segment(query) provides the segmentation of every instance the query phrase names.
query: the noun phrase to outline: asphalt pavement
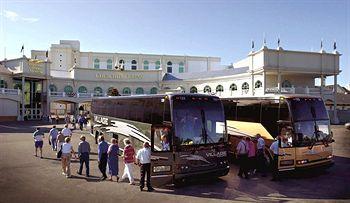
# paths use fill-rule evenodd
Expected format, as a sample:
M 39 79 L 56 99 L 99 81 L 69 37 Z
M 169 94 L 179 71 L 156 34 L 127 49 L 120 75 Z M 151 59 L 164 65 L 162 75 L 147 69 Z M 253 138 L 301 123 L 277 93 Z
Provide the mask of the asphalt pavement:
M 330 201 L 348 201 L 350 197 L 350 189 L 347 185 L 350 181 L 350 131 L 341 126 L 332 126 L 335 141 L 334 146 L 334 157 L 335 165 L 327 170 L 321 170 L 317 169 L 301 173 L 286 174 L 280 182 L 270 181 L 271 177 L 252 176 L 249 180 L 237 178 L 237 165 L 231 165 L 230 173 L 226 176 L 216 179 L 201 179 L 180 187 L 156 188 L 155 192 L 140 192 L 138 186 L 129 185 L 128 182 L 121 182 L 99 181 L 100 174 L 97 165 L 97 148 L 94 140 L 87 131 L 73 130 L 72 146 L 77 149 L 80 135 L 85 134 L 92 148 L 92 152 L 90 165 L 91 177 L 84 177 L 85 170 L 82 176 L 75 174 L 79 166 L 78 161 L 72 161 L 72 171 L 73 177 L 69 179 L 65 178 L 61 173 L 60 161 L 56 159 L 56 155 L 48 144 L 46 135 L 44 146 L 43 160 L 33 156 L 34 152 L 32 133 L 36 127 L 40 127 L 47 133 L 51 126 L 42 122 L 24 122 L 0 123 L 0 202 L 104 202 L 210 202 L 225 201 L 230 202 L 234 201 L 255 202 L 288 201 L 307 201 L 311 202 Z M 137 181 L 139 177 L 138 167 L 134 166 Z M 123 165 L 120 159 L 119 172 L 122 175 Z M 64 127 L 59 124 L 59 128 Z

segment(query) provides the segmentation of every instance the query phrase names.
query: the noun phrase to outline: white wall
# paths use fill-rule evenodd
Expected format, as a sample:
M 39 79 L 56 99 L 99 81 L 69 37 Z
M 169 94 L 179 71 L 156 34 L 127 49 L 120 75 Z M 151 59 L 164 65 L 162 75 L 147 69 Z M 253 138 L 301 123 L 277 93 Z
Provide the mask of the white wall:
M 0 99 L 0 116 L 17 116 L 17 102 L 12 100 L 4 99 Z

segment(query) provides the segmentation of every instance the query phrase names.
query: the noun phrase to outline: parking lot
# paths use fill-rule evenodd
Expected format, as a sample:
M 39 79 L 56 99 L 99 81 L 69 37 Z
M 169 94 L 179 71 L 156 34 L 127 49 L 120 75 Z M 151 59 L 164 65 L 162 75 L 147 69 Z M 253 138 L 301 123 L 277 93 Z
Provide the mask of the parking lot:
M 77 161 L 72 162 L 72 179 L 67 179 L 61 175 L 60 161 L 56 160 L 55 153 L 51 149 L 45 138 L 43 160 L 33 156 L 34 152 L 32 133 L 38 125 L 47 132 L 51 126 L 44 123 L 34 122 L 16 122 L 14 123 L 0 123 L 0 187 L 1 195 L 0 202 L 119 202 L 188 202 L 247 201 L 252 202 L 259 201 L 318 201 L 322 200 L 329 201 L 345 201 L 350 198 L 350 189 L 347 185 L 350 181 L 350 131 L 341 126 L 332 126 L 335 141 L 334 146 L 334 157 L 335 165 L 327 170 L 314 170 L 301 173 L 286 174 L 280 182 L 270 181 L 271 177 L 261 177 L 257 175 L 248 180 L 237 178 L 237 166 L 231 165 L 230 173 L 226 176 L 215 180 L 200 180 L 178 188 L 158 188 L 153 192 L 140 192 L 138 186 L 131 186 L 125 182 L 98 181 L 100 175 L 97 165 L 97 154 L 96 145 L 92 137 L 88 136 L 88 140 L 92 147 L 92 152 L 90 165 L 91 177 L 80 176 L 75 173 L 79 165 Z M 74 130 L 73 134 L 72 143 L 76 150 L 80 134 L 89 135 L 87 131 Z M 120 161 L 119 174 L 123 169 L 123 165 Z

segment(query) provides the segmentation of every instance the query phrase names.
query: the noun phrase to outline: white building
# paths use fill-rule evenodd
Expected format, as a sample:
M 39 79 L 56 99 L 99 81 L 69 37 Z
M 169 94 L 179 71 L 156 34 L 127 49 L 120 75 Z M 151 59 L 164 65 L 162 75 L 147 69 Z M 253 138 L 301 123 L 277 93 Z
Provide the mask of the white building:
M 18 108 L 9 113 L 7 108 L 0 109 L 0 115 L 12 115 L 13 119 L 21 119 L 25 116 L 29 119 L 36 119 L 42 115 L 55 114 L 76 113 L 79 106 L 84 105 L 87 110 L 92 97 L 108 95 L 116 87 L 122 95 L 139 94 L 152 94 L 176 90 L 191 93 L 204 93 L 215 94 L 221 97 L 246 96 L 260 96 L 268 94 L 303 94 L 320 95 L 326 100 L 335 101 L 333 91 L 325 89 L 325 77 L 334 76 L 334 84 L 337 85 L 337 76 L 340 72 L 339 67 L 339 54 L 335 49 L 333 53 L 328 53 L 323 50 L 319 52 L 310 52 L 283 50 L 280 46 L 276 49 L 271 49 L 265 46 L 259 50 L 250 52 L 246 58 L 233 64 L 233 67 L 226 67 L 220 64 L 221 59 L 217 57 L 208 57 L 169 55 L 81 52 L 79 41 L 60 40 L 60 44 L 53 44 L 48 52 L 33 50 L 31 54 L 31 60 L 24 57 L 17 59 L 1 61 L 2 66 L 0 74 L 3 88 L 0 97 L 1 101 L 9 102 Z M 25 93 L 21 95 L 21 91 L 12 90 L 25 85 Z M 321 86 L 314 86 L 317 78 L 321 79 Z M 17 95 L 17 99 L 10 98 L 10 92 Z M 22 108 L 25 109 L 24 114 L 20 113 Z

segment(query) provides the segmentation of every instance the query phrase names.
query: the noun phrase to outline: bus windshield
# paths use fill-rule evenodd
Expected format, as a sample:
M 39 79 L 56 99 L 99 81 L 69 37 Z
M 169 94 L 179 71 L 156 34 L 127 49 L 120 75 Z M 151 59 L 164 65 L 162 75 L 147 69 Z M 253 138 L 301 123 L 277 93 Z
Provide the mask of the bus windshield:
M 299 146 L 309 146 L 316 142 L 325 141 L 329 141 L 331 138 L 329 126 L 330 124 L 328 116 L 327 111 L 323 102 L 321 98 L 294 98 L 290 100 L 289 99 L 291 111 L 294 123 L 294 126 L 296 137 L 297 142 Z
M 175 128 L 175 135 L 177 139 L 177 144 L 184 145 L 193 145 L 215 143 L 224 142 L 225 121 L 224 114 L 221 102 L 216 98 L 184 97 L 180 97 L 173 100 L 173 120 Z

